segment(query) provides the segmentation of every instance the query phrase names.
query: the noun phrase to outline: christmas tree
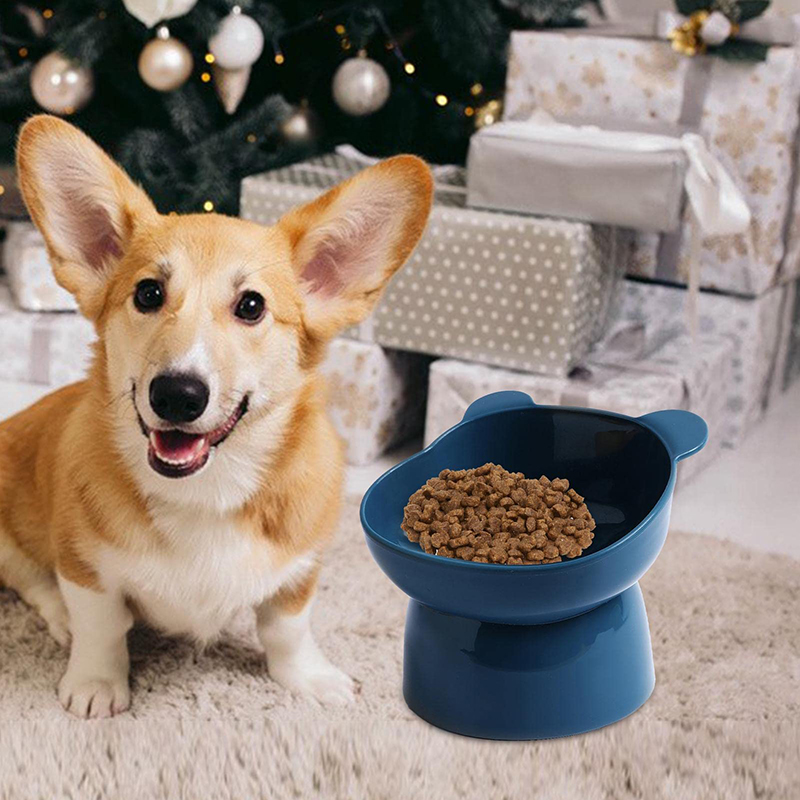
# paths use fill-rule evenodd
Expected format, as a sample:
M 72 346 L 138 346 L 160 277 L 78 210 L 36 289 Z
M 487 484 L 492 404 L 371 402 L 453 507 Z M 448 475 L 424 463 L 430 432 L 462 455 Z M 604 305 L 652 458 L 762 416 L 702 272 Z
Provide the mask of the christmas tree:
M 11 163 L 17 128 L 30 114 L 45 110 L 66 116 L 110 151 L 149 192 L 161 210 L 238 212 L 239 181 L 245 176 L 279 166 L 346 140 L 369 154 L 384 155 L 400 151 L 414 152 L 438 163 L 463 159 L 470 133 L 479 125 L 495 120 L 504 79 L 506 42 L 511 28 L 573 23 L 584 0 L 381 0 L 344 4 L 312 0 L 6 0 L 0 4 L 0 163 Z

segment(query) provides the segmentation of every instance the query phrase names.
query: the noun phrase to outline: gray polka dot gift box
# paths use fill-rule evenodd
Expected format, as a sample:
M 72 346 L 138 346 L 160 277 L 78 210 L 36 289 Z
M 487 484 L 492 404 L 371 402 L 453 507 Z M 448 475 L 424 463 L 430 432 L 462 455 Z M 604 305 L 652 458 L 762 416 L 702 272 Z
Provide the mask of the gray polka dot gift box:
M 518 214 L 473 209 L 465 207 L 465 172 L 456 166 L 435 169 L 436 196 L 428 228 L 410 261 L 394 276 L 371 318 L 347 335 L 397 349 L 453 357 L 526 371 L 563 375 L 576 365 L 605 330 L 613 290 L 620 272 L 626 234 L 617 228 Z M 241 216 L 262 223 L 272 223 L 291 208 L 311 199 L 364 167 L 364 160 L 334 153 L 243 180 Z

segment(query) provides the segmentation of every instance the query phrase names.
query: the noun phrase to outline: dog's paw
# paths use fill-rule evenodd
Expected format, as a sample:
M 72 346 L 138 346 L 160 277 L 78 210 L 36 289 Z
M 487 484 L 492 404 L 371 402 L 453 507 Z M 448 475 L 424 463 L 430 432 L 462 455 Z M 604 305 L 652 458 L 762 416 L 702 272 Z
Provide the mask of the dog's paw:
M 76 716 L 83 719 L 111 717 L 128 709 L 130 704 L 130 690 L 126 678 L 109 680 L 72 675 L 68 671 L 61 680 L 58 692 L 59 700 L 65 709 Z
M 332 664 L 321 653 L 317 653 L 311 658 L 282 661 L 270 664 L 270 675 L 274 680 L 293 693 L 311 698 L 324 705 L 345 705 L 353 701 L 354 695 L 354 683 L 351 678 Z

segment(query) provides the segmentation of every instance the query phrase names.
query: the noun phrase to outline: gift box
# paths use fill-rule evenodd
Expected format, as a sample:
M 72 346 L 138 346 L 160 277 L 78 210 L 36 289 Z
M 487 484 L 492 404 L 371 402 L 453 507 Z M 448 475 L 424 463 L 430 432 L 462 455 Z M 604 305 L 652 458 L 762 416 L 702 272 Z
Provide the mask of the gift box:
M 360 465 L 371 463 L 388 450 L 423 432 L 429 358 L 418 354 L 386 350 L 378 345 L 340 338 L 331 342 L 326 360 L 320 368 L 328 383 L 328 409 L 335 426 L 346 443 L 346 457 L 349 464 Z
M 680 131 L 639 126 L 639 130 L 613 131 L 585 120 L 571 120 L 569 125 L 540 116 L 524 121 L 504 121 L 480 129 L 470 139 L 467 167 L 467 201 L 470 206 L 495 210 L 540 214 L 624 227 L 644 231 L 674 231 L 680 226 L 688 158 L 680 145 Z
M 379 346 L 346 339 L 332 341 L 321 371 L 328 383 L 330 415 L 345 444 L 347 463 L 359 465 L 369 463 L 393 446 L 423 431 L 429 358 L 416 354 L 388 351 Z M 91 344 L 96 339 L 93 325 L 76 313 L 32 313 L 21 310 L 14 305 L 7 285 L 0 283 L 0 380 L 48 385 L 53 388 L 84 379 L 91 356 Z
M 426 232 L 409 262 L 393 277 L 370 319 L 347 335 L 401 350 L 456 357 L 529 371 L 563 374 L 582 359 L 605 328 L 611 295 L 622 266 L 626 233 L 613 227 L 465 208 L 465 170 L 449 166 L 435 171 L 436 188 L 435 203 Z M 269 225 L 295 205 L 306 202 L 365 166 L 363 160 L 335 153 L 243 180 L 241 216 Z
M 689 57 L 674 51 L 669 41 L 643 36 L 604 35 L 600 32 L 519 31 L 512 33 L 504 112 L 506 119 L 523 119 L 540 109 L 561 120 L 577 115 L 608 120 L 610 125 L 659 122 L 699 131 L 716 157 L 732 176 L 753 215 L 747 233 L 703 236 L 700 264 L 701 286 L 753 296 L 798 274 L 800 258 L 784 261 L 787 222 L 792 215 L 800 80 L 798 48 L 779 43 L 768 48 L 764 62 L 731 61 L 712 55 Z M 637 234 L 633 272 L 645 277 L 683 284 L 688 279 L 690 235 Z
M 77 309 L 77 305 L 73 297 L 64 289 L 58 285 L 53 274 L 42 236 L 32 224 L 24 222 L 13 222 L 6 225 L 6 237 L 3 244 L 2 255 L 3 267 L 8 277 L 8 281 L 16 303 L 21 308 L 33 311 L 73 311 Z
M 723 442 L 732 446 L 738 445 L 742 438 L 763 415 L 768 406 L 774 384 L 778 379 L 780 344 L 785 327 L 785 311 L 792 292 L 791 284 L 773 288 L 756 298 L 745 298 L 704 291 L 699 294 L 697 310 L 697 323 L 700 335 L 729 339 L 734 345 L 733 379 L 726 389 L 726 424 L 722 431 Z M 689 295 L 685 289 L 639 281 L 625 280 L 616 313 L 619 320 L 636 324 L 646 330 L 648 339 L 655 342 L 667 340 L 677 334 L 686 332 L 688 319 L 686 308 Z
M 490 392 L 516 390 L 528 393 L 538 404 L 596 408 L 635 417 L 665 408 L 681 408 L 700 414 L 709 423 L 709 443 L 696 463 L 681 466 L 680 479 L 684 480 L 701 469 L 716 457 L 723 446 L 722 432 L 725 426 L 725 386 L 732 380 L 733 343 L 725 339 L 704 336 L 694 344 L 687 335 L 670 341 L 648 358 L 631 360 L 624 363 L 603 363 L 602 353 L 596 352 L 584 366 L 578 368 L 568 377 L 560 378 L 522 373 L 452 360 L 440 360 L 431 365 L 425 433 L 426 444 L 460 420 L 471 402 Z

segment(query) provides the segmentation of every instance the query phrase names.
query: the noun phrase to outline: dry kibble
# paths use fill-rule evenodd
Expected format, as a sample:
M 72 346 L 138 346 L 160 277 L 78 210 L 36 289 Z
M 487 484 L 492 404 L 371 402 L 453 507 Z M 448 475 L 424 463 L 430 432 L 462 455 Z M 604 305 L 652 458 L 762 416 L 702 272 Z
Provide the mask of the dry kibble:
M 594 537 L 595 522 L 582 497 L 562 478 L 527 479 L 522 473 L 510 473 L 498 465 L 489 463 L 474 470 L 444 470 L 412 495 L 405 510 L 402 528 L 411 542 L 417 542 L 426 553 L 481 563 L 524 565 L 561 562 L 562 557 L 575 558 L 591 545 Z

